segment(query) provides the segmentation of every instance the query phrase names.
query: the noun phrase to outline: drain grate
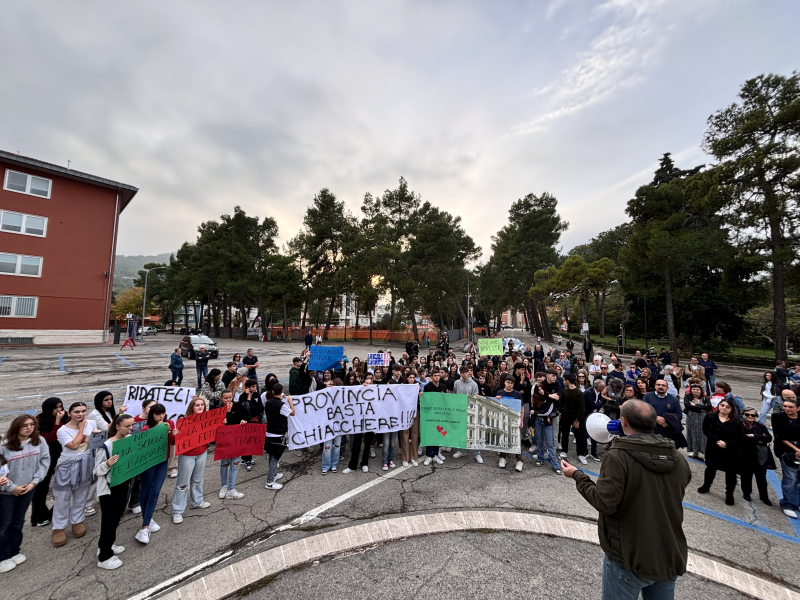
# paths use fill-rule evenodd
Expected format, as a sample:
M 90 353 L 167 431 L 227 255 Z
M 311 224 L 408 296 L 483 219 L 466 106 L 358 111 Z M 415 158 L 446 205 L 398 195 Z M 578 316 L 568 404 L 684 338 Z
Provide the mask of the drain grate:
M 34 344 L 34 337 L 0 337 L 0 344 Z

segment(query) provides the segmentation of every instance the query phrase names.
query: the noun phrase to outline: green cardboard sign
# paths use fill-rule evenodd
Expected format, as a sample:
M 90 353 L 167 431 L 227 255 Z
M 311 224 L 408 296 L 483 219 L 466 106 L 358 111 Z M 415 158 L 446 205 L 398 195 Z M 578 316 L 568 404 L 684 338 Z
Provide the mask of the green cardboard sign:
M 120 440 L 114 441 L 112 445 L 112 454 L 120 457 L 111 469 L 110 487 L 124 482 L 140 474 L 149 468 L 167 460 L 169 425 L 158 425 L 135 436 L 128 436 Z
M 467 418 L 468 396 L 463 394 L 448 394 L 437 392 L 424 392 L 420 400 L 420 446 L 448 446 L 462 449 L 467 447 Z
M 503 356 L 503 344 L 501 338 L 478 338 L 478 346 L 480 355 L 485 356 L 494 356 L 496 355 Z

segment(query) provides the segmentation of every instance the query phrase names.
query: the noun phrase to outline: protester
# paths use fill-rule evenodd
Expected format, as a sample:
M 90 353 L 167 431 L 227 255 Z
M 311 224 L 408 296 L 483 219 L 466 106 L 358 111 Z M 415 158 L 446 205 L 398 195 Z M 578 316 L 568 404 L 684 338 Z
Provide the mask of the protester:
M 198 352 L 195 353 L 195 358 L 197 377 L 197 389 L 201 388 L 204 379 L 208 374 L 208 362 L 210 358 L 210 354 L 204 345 L 201 345 Z
M 800 504 L 800 478 L 797 471 L 800 466 L 800 421 L 798 417 L 798 402 L 794 392 L 784 389 L 781 393 L 783 412 L 773 418 L 772 422 L 775 439 L 775 454 L 781 462 L 781 487 L 782 497 L 780 501 L 780 507 L 787 516 L 794 519 L 798 518 L 797 512 Z
M 479 390 L 477 382 L 471 376 L 472 369 L 468 366 L 462 366 L 460 369 L 460 378 L 454 384 L 453 390 L 455 394 L 475 395 L 479 395 Z M 483 464 L 483 459 L 479 450 L 473 449 L 471 451 L 475 459 L 479 464 Z M 460 448 L 453 454 L 452 458 L 456 459 L 466 455 L 466 449 Z M 528 380 L 526 389 L 530 389 Z M 524 380 L 524 376 L 520 374 L 520 378 Z M 514 369 L 519 373 L 520 369 Z M 520 368 L 523 366 L 520 364 Z
M 409 462 L 414 467 L 418 466 L 417 458 L 418 454 L 420 433 L 420 408 L 419 397 L 421 397 L 422 389 L 420 388 L 418 396 L 416 415 L 410 428 L 399 432 L 398 438 L 401 452 L 402 463 L 404 467 L 409 466 Z M 413 385 L 417 383 L 416 378 L 417 374 L 414 370 L 410 370 L 405 377 L 405 384 Z M 478 460 L 480 453 L 475 460 L 482 463 L 482 458 Z
M 242 414 L 248 415 L 248 423 L 260 423 L 264 414 L 264 405 L 257 391 L 257 381 L 248 378 L 244 383 L 244 390 L 236 402 L 240 404 Z M 255 463 L 252 455 L 241 457 L 245 464 L 246 471 L 251 471 L 254 467 Z
M 507 373 L 503 382 L 503 389 L 499 391 L 496 397 L 500 399 L 506 398 L 519 400 L 522 404 L 522 397 L 518 390 L 514 390 L 514 378 Z M 515 454 L 516 465 L 514 469 L 520 473 L 523 469 L 522 454 Z M 505 468 L 508 454 L 504 452 L 499 452 L 499 462 L 498 467 Z M 520 417 L 518 426 L 521 431 L 523 424 L 528 420 L 522 411 Z
M 36 417 L 38 434 L 47 443 L 50 460 L 46 475 L 35 488 L 31 509 L 31 524 L 35 527 L 47 526 L 51 523 L 52 515 L 52 509 L 48 508 L 46 502 L 51 479 L 62 450 L 61 445 L 57 438 L 58 429 L 62 426 L 62 418 L 65 414 L 61 399 L 52 396 L 42 402 L 42 412 Z
M 769 506 L 773 505 L 768 497 L 768 488 L 766 476 L 766 469 L 775 470 L 776 466 L 768 444 L 772 441 L 772 436 L 766 426 L 757 422 L 758 415 L 754 408 L 746 408 L 743 413 L 744 419 L 743 425 L 744 435 L 742 446 L 742 460 L 741 483 L 744 500 L 750 502 L 752 491 L 752 480 L 754 475 L 761 502 Z
M 215 409 L 220 407 L 220 399 L 222 392 L 226 389 L 222 379 L 222 374 L 219 369 L 215 368 L 210 370 L 201 388 L 200 396 L 204 399 L 209 410 Z
M 734 505 L 734 498 L 733 494 L 737 483 L 737 472 L 741 470 L 741 446 L 744 435 L 742 425 L 736 416 L 735 408 L 732 402 L 726 398 L 719 402 L 718 412 L 711 412 L 706 415 L 703 422 L 703 432 L 707 439 L 706 448 L 704 455 L 706 465 L 703 484 L 697 491 L 702 494 L 708 493 L 718 470 L 725 471 L 726 496 L 725 505 Z
M 67 541 L 65 530 L 67 525 L 71 523 L 73 536 L 78 539 L 86 534 L 86 528 L 84 524 L 85 510 L 92 482 L 93 458 L 89 445 L 92 433 L 99 431 L 93 421 L 86 419 L 87 407 L 84 402 L 76 402 L 71 405 L 67 414 L 68 420 L 58 431 L 57 438 L 63 448 L 55 469 L 53 481 L 53 491 L 54 501 L 52 525 L 52 542 L 55 547 L 63 546 Z
M 107 431 L 110 424 L 116 416 L 116 412 L 114 408 L 114 401 L 113 394 L 109 391 L 102 391 L 95 394 L 93 403 L 94 408 L 89 414 L 87 418 L 93 421 L 99 430 L 103 431 Z M 120 406 L 120 412 L 123 413 L 127 411 L 127 405 Z
M 564 475 L 575 480 L 578 491 L 599 513 L 598 530 L 600 544 L 604 552 L 602 590 L 602 600 L 635 600 L 641 592 L 645 598 L 673 598 L 676 578 L 685 573 L 688 557 L 688 548 L 682 528 L 684 492 L 692 476 L 686 460 L 677 452 L 672 442 L 654 434 L 657 415 L 652 406 L 638 400 L 627 400 L 621 408 L 621 424 L 626 436 L 615 438 L 600 467 L 600 476 L 596 483 L 587 475 L 565 461 L 560 464 Z
M 180 387 L 183 377 L 183 370 L 184 366 L 180 348 L 176 348 L 170 356 L 170 366 L 169 366 L 172 376 L 172 380 Z
M 554 437 L 552 429 L 553 425 L 552 419 L 558 414 L 558 407 L 559 399 L 557 393 L 552 397 L 547 394 L 540 381 L 534 385 L 532 393 L 529 424 L 532 420 L 531 426 L 534 430 L 534 438 L 537 444 L 536 467 L 541 466 L 546 456 L 549 461 L 553 470 L 557 474 L 561 474 L 560 466 L 553 441 Z M 575 377 L 570 373 L 565 376 L 567 386 L 572 385 L 573 390 Z
M 272 446 L 280 445 L 283 437 L 288 432 L 288 417 L 295 415 L 292 397 L 284 394 L 282 385 L 278 383 L 273 386 L 273 397 L 268 400 L 264 409 L 267 420 L 267 429 L 266 436 L 268 444 Z M 268 448 L 269 464 L 265 488 L 277 491 L 282 489 L 283 485 L 276 482 L 284 476 L 277 472 L 279 459 L 276 455 L 277 448 Z
M 142 520 L 142 526 L 135 536 L 138 541 L 144 544 L 148 544 L 150 540 L 150 534 L 160 530 L 160 526 L 152 519 L 158 498 L 165 479 L 169 452 L 164 457 L 164 461 L 150 467 L 141 474 L 141 489 L 140 496 Z M 149 407 L 146 424 L 142 427 L 143 431 L 159 426 L 168 428 L 168 443 L 174 446 L 176 432 L 174 423 L 166 418 L 166 408 L 161 404 L 155 404 Z
M 660 379 L 655 382 L 655 391 L 646 393 L 643 400 L 653 406 L 657 415 L 657 423 L 655 429 L 655 433 L 670 439 L 675 443 L 676 448 L 682 448 L 688 446 L 682 432 L 682 410 L 681 405 L 677 397 L 667 393 L 668 387 L 666 381 Z
M 208 444 L 203 444 L 178 456 L 178 474 L 173 495 L 172 508 L 172 521 L 176 524 L 182 523 L 188 495 L 190 495 L 190 508 L 195 509 L 205 509 L 212 505 L 203 499 L 203 489 L 204 473 L 207 456 Z M 207 409 L 204 398 L 196 396 L 189 403 L 184 417 L 178 420 L 174 433 L 177 436 L 184 422 L 185 418 L 194 415 L 202 414 Z
M 760 397 L 762 401 L 761 409 L 758 418 L 758 423 L 762 424 L 766 423 L 766 418 L 770 411 L 779 410 L 780 402 L 780 391 L 773 381 L 774 376 L 774 372 L 765 372 L 763 376 L 763 382 L 760 389 Z
M 0 446 L 0 461 L 2 465 L 0 473 L 0 572 L 7 572 L 26 561 L 26 556 L 21 553 L 25 517 L 27 510 L 33 499 L 35 489 L 46 477 L 50 464 L 48 445 L 38 433 L 36 419 L 28 414 L 17 417 L 12 421 Z
M 134 420 L 132 416 L 125 414 L 119 414 L 113 419 L 108 428 L 108 439 L 104 442 L 103 446 L 96 451 L 93 471 L 97 479 L 97 491 L 101 508 L 101 528 L 98 542 L 97 559 L 97 567 L 110 570 L 122 567 L 122 561 L 116 556 L 125 551 L 125 546 L 115 545 L 117 529 L 125 510 L 131 485 L 131 478 L 111 487 L 111 469 L 119 458 L 119 454 L 114 454 L 113 443 L 124 438 L 129 435 L 134 424 Z
M 689 456 L 697 458 L 700 453 L 705 453 L 707 439 L 703 431 L 703 422 L 705 417 L 712 409 L 711 403 L 705 393 L 704 386 L 699 382 L 695 382 L 690 389 L 690 394 L 684 398 L 684 404 L 686 415 L 686 437 Z
M 348 466 L 341 473 L 348 474 L 356 470 L 360 466 L 363 472 L 368 472 L 368 463 L 370 456 L 370 451 L 374 435 L 372 431 L 364 433 L 355 433 L 352 437 L 351 450 L 351 454 Z M 372 373 L 365 373 L 363 385 L 366 386 L 373 385 L 374 380 Z M 361 454 L 362 442 L 364 446 L 360 464 L 359 463 L 359 454 Z
M 241 461 L 241 457 L 221 459 L 220 466 L 221 487 L 219 493 L 219 499 L 240 499 L 245 495 L 235 490 L 236 479 L 239 465 Z M 248 421 L 248 415 L 242 414 L 241 405 L 233 403 L 233 392 L 230 390 L 225 390 L 221 396 L 221 400 L 222 406 L 226 408 L 226 416 L 225 425 L 245 425 Z
M 445 384 L 441 380 L 442 373 L 437 367 L 430 370 L 429 382 L 423 387 L 423 392 L 435 392 L 446 393 L 447 391 Z M 439 465 L 443 464 L 444 458 L 439 452 L 439 446 L 427 446 L 425 449 L 426 457 L 423 464 L 428 467 L 432 461 Z M 511 379 L 510 384 L 513 388 L 513 379 Z M 506 377 L 511 377 L 507 373 Z

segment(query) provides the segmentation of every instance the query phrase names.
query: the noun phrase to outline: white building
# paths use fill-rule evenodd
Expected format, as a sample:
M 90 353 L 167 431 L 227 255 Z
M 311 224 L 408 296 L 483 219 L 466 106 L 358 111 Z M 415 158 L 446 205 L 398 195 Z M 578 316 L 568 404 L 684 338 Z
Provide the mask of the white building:
M 502 452 L 520 453 L 520 431 L 519 426 L 520 412 L 494 397 L 475 396 L 469 395 L 468 399 L 467 438 L 467 448 L 473 448 L 477 447 Z

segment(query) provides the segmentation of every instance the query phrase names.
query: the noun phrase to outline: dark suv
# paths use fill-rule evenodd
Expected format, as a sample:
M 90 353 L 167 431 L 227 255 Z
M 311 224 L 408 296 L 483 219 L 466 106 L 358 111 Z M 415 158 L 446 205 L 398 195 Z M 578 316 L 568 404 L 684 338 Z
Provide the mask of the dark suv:
M 199 351 L 200 346 L 205 346 L 206 350 L 210 353 L 210 357 L 214 359 L 218 358 L 218 349 L 216 343 L 208 337 L 204 335 L 188 335 L 183 337 L 180 343 L 181 356 L 187 357 L 192 361 L 195 357 L 195 351 Z

